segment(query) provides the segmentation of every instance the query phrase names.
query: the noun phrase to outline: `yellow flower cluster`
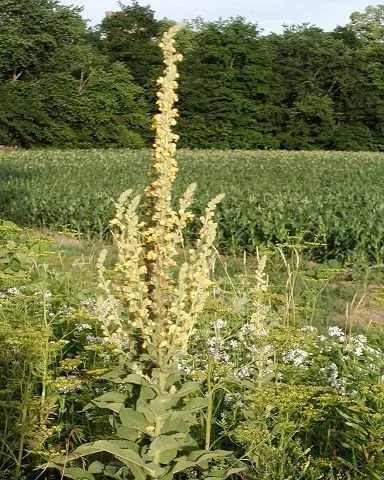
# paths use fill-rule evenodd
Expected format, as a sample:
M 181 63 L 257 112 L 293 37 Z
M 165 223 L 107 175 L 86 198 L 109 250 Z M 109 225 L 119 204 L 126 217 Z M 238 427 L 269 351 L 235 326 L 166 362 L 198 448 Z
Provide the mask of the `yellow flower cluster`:
M 265 272 L 266 262 L 267 258 L 266 255 L 260 256 L 258 251 L 257 254 L 257 258 L 258 262 L 255 274 L 255 286 L 251 289 L 252 305 L 252 312 L 250 320 L 255 326 L 255 335 L 265 327 L 265 322 L 268 310 L 268 306 L 264 303 L 268 292 L 268 278 Z
M 176 52 L 174 38 L 180 27 L 174 26 L 164 35 L 160 46 L 163 52 L 165 68 L 163 77 L 157 81 L 160 86 L 157 103 L 159 112 L 154 118 L 153 126 L 156 132 L 153 148 L 152 181 L 145 190 L 146 204 L 146 214 L 144 221 L 140 221 L 137 211 L 141 197 L 133 197 L 130 190 L 122 194 L 116 204 L 116 215 L 111 223 L 114 228 L 114 239 L 118 252 L 113 279 L 106 279 L 104 264 L 106 252 L 102 253 L 98 266 L 102 287 L 107 294 L 109 303 L 116 299 L 123 304 L 124 312 L 120 308 L 102 309 L 103 300 L 99 307 L 105 339 L 118 345 L 118 339 L 122 339 L 120 346 L 122 351 L 131 351 L 140 342 L 140 352 L 147 352 L 157 365 L 162 366 L 176 363 L 185 352 L 198 315 L 203 309 L 210 283 L 210 260 L 217 226 L 213 219 L 216 206 L 222 199 L 222 194 L 210 201 L 201 220 L 202 226 L 195 247 L 186 251 L 184 243 L 184 230 L 193 214 L 189 211 L 196 185 L 192 184 L 180 199 L 177 211 L 172 207 L 172 189 L 178 169 L 175 158 L 177 135 L 172 132 L 178 113 L 173 103 L 178 100 L 176 93 L 178 76 L 176 64 L 182 57 Z M 178 268 L 177 259 L 184 251 L 184 260 Z M 131 342 L 126 339 L 131 336 Z

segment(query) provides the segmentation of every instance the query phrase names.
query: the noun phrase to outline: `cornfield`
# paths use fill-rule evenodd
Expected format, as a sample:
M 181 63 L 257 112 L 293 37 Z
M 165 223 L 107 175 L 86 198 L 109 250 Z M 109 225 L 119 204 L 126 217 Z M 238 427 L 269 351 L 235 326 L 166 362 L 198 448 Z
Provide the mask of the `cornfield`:
M 178 153 L 180 171 L 176 185 L 177 196 L 191 181 L 199 184 L 194 207 L 197 214 L 212 196 L 225 190 L 226 196 L 218 210 L 220 226 L 218 244 L 221 251 L 253 251 L 257 245 L 288 242 L 297 237 L 306 242 L 315 242 L 314 254 L 319 259 L 332 258 L 340 260 L 366 259 L 381 264 L 384 250 L 384 155 L 379 153 L 327 152 L 240 151 L 184 151 Z M 68 150 L 0 151 L 0 217 L 24 225 L 54 229 L 68 228 L 89 237 L 105 237 L 108 232 L 108 220 L 113 216 L 115 200 L 124 189 L 131 188 L 138 191 L 146 184 L 150 161 L 150 150 L 96 150 L 92 151 Z M 195 224 L 189 234 L 194 235 Z

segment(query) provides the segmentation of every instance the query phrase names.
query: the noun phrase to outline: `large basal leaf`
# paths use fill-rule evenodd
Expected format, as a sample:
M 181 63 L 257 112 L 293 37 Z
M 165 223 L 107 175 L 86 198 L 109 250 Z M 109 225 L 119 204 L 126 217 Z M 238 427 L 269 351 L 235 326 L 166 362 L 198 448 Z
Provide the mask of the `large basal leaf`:
M 180 460 L 179 462 L 178 460 L 172 470 L 172 474 L 174 475 L 177 473 L 182 472 L 189 469 L 190 468 L 194 467 L 196 465 L 195 462 L 194 462 L 187 460 Z
M 101 462 L 97 461 L 95 461 L 91 463 L 88 468 L 88 472 L 92 474 L 95 473 L 95 474 L 103 472 L 104 466 Z
M 139 438 L 140 434 L 137 430 L 132 428 L 120 425 L 117 428 L 117 434 L 119 438 L 130 441 L 133 443 Z

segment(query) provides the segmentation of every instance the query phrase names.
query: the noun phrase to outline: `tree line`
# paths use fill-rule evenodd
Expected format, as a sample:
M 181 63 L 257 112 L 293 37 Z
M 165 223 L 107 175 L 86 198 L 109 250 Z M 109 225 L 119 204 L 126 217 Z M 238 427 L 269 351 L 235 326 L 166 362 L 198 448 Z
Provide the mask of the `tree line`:
M 196 19 L 187 22 L 178 40 L 178 46 L 185 58 L 180 67 L 179 109 L 181 113 L 178 124 L 180 146 L 188 148 L 243 149 L 301 149 L 384 150 L 384 5 L 370 6 L 363 12 L 352 13 L 348 24 L 328 32 L 310 24 L 285 26 L 282 34 L 264 34 L 258 25 L 240 17 L 215 21 Z M 152 141 L 151 116 L 155 109 L 156 79 L 162 70 L 161 55 L 157 44 L 161 35 L 174 21 L 156 18 L 151 8 L 132 1 L 127 5 L 120 4 L 120 10 L 104 18 L 98 27 L 88 28 L 79 8 L 68 7 L 55 0 L 0 0 L 0 144 L 27 147 L 70 147 L 74 148 L 115 147 L 142 148 Z

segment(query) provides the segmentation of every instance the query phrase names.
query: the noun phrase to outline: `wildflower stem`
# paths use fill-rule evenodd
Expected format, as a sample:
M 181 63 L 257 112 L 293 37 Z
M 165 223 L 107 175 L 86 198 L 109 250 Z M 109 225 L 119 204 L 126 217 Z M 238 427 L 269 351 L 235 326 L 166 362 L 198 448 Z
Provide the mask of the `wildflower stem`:
M 211 432 L 213 413 L 213 397 L 212 376 L 212 364 L 210 355 L 208 356 L 207 379 L 207 393 L 208 403 L 206 415 L 205 438 L 205 450 L 210 450 L 211 444 Z

